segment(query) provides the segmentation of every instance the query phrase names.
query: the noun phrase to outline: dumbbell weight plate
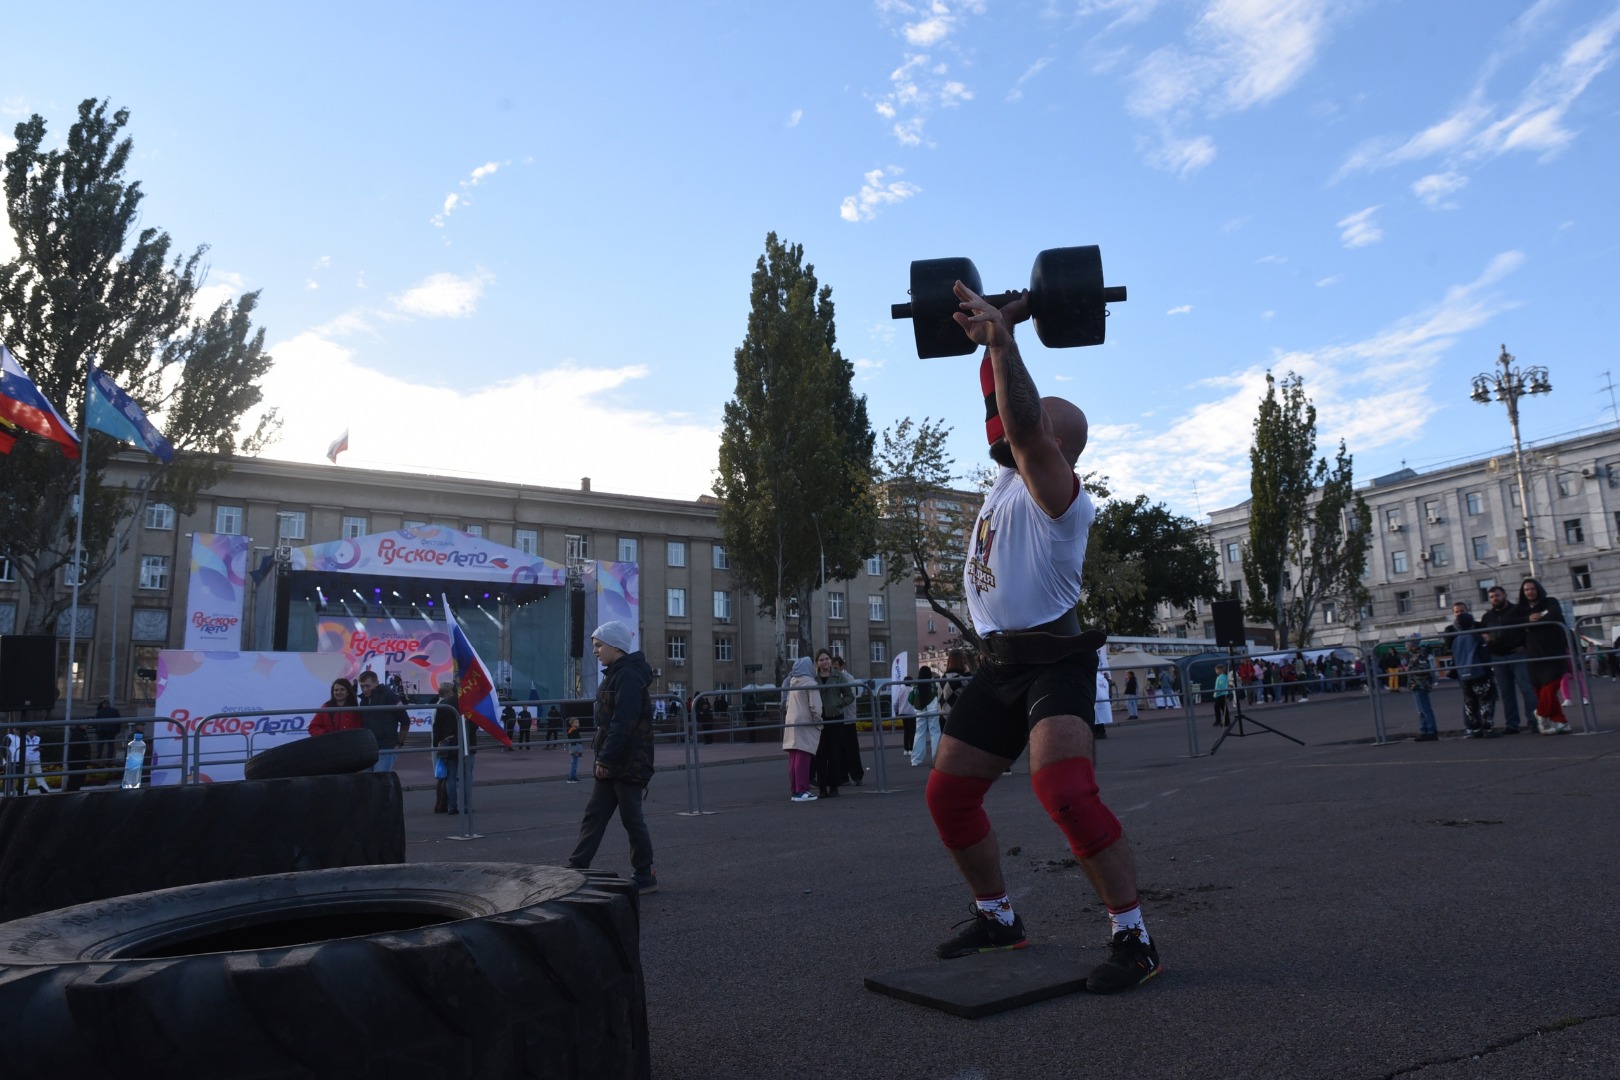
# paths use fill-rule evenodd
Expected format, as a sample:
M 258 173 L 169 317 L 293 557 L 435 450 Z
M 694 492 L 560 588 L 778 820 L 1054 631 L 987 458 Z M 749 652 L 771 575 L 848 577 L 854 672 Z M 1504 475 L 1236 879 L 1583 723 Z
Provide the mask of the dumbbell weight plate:
M 951 316 L 962 309 L 953 291 L 954 282 L 959 280 L 976 293 L 982 295 L 981 279 L 973 262 L 967 258 L 954 257 L 913 261 L 910 266 L 911 317 L 918 357 L 924 359 L 972 354 L 977 348 Z
M 1105 290 L 1099 245 L 1046 249 L 1037 256 L 1031 273 L 1030 308 L 1038 337 L 1049 349 L 1097 345 L 1104 343 L 1106 328 Z

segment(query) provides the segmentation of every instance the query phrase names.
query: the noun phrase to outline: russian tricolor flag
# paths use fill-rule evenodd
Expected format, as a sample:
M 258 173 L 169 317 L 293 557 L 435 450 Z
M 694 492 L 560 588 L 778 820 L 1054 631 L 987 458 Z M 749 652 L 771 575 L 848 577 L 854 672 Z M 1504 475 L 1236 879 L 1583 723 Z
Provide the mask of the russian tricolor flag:
M 79 440 L 68 424 L 23 371 L 9 350 L 0 343 L 0 419 L 18 428 L 59 443 L 68 457 L 75 460 L 79 457 Z
M 446 616 L 452 635 L 452 653 L 457 691 L 457 707 L 462 716 L 475 722 L 486 732 L 506 746 L 512 745 L 499 718 L 498 703 L 492 678 L 451 611 L 447 597 L 442 597 Z

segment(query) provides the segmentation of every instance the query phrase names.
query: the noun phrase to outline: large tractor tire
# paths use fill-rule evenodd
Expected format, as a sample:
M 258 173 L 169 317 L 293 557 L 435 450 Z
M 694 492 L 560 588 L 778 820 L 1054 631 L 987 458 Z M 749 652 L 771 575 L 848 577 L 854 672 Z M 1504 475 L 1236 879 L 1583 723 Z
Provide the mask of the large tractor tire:
M 0 921 L 136 892 L 273 873 L 405 862 L 405 838 L 402 791 L 395 773 L 368 773 L 135 789 L 113 789 L 0 800 Z
M 246 780 L 258 780 L 351 773 L 371 769 L 380 756 L 376 735 L 366 728 L 331 732 L 299 739 L 277 745 L 252 756 L 243 765 L 243 775 Z
M 491 862 L 349 868 L 257 877 L 128 896 L 0 924 L 0 1010 L 10 1034 L 0 1042 L 0 1076 L 412 1077 L 649 1077 L 650 1065 L 636 895 L 631 884 L 605 873 Z

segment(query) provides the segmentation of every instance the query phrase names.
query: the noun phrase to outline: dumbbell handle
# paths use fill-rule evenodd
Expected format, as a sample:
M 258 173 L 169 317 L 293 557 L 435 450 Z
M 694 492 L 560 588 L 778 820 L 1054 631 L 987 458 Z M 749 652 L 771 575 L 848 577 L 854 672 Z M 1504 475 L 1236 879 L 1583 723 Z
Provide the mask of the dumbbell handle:
M 981 297 L 991 305 L 999 309 L 1022 295 L 1028 290 L 1019 290 Z M 1123 302 L 1127 301 L 1127 288 L 1123 286 L 1105 286 L 1102 291 L 1102 303 Z M 908 302 L 891 305 L 891 318 L 895 320 L 912 318 L 912 305 Z

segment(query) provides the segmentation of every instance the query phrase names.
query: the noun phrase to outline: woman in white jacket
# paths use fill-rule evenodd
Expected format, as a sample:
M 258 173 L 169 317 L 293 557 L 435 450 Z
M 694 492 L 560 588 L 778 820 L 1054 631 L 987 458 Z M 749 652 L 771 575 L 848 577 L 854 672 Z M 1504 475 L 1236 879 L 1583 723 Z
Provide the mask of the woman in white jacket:
M 36 790 L 49 794 L 52 790 L 44 781 L 41 768 L 40 737 L 35 729 L 28 729 L 24 741 L 24 774 L 23 794 L 33 794 Z
M 811 769 L 814 756 L 820 742 L 822 709 L 819 685 L 815 678 L 813 661 L 808 657 L 801 657 L 794 664 L 784 692 L 784 722 L 783 747 L 789 755 L 791 801 L 798 802 L 816 801 L 817 797 L 811 790 Z

